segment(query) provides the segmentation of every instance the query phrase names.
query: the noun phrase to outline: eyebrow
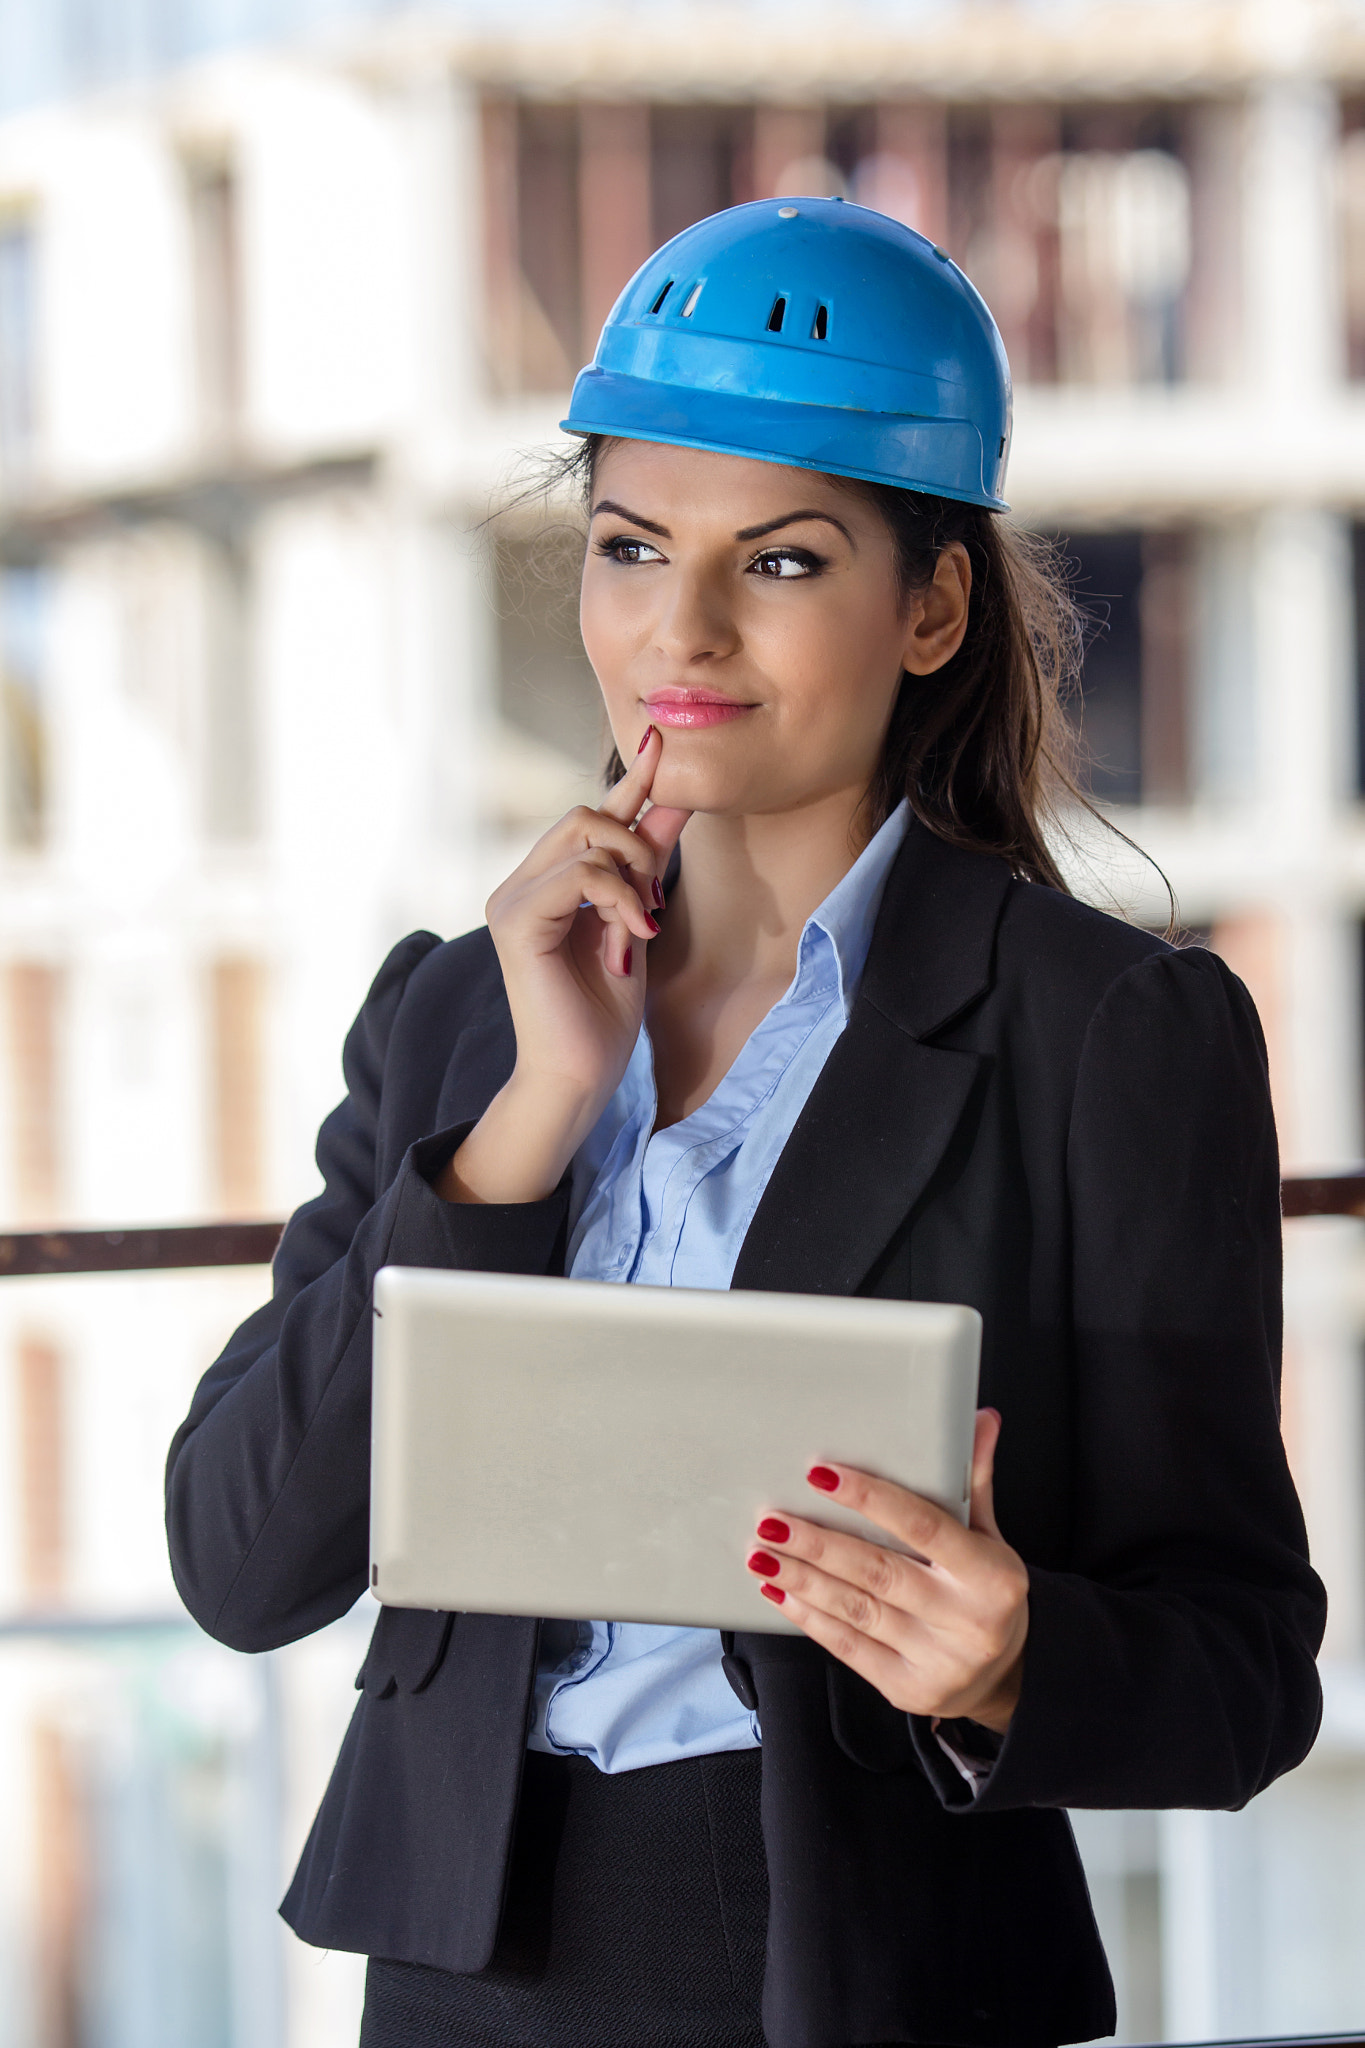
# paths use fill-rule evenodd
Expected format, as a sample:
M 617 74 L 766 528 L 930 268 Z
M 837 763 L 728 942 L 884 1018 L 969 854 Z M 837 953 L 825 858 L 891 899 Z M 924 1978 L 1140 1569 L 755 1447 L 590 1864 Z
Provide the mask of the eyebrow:
M 851 547 L 857 549 L 853 537 L 846 525 L 835 516 L 821 510 L 803 508 L 737 531 L 734 536 L 737 541 L 745 542 L 762 538 L 793 524 L 812 521 L 822 521 L 836 527 Z M 592 517 L 605 513 L 613 514 L 661 538 L 671 539 L 672 535 L 665 526 L 635 513 L 617 501 L 602 499 L 593 508 Z
M 609 499 L 603 499 L 593 507 L 592 518 L 604 513 L 614 514 L 635 525 L 662 538 L 671 539 L 671 534 L 665 526 L 635 513 L 620 503 Z
M 856 547 L 852 535 L 846 525 L 832 514 L 815 509 L 801 509 L 778 517 L 772 520 L 740 530 L 735 535 L 736 540 L 749 541 L 764 537 L 794 523 L 822 521 L 835 527 L 844 537 L 851 547 Z

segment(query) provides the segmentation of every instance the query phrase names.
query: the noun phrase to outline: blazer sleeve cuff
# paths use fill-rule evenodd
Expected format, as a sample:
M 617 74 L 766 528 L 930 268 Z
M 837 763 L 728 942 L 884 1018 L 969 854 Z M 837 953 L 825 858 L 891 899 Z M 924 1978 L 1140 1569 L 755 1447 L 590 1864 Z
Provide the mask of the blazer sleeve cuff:
M 441 1198 L 430 1184 L 472 1129 L 472 1122 L 465 1122 L 422 1139 L 409 1148 L 398 1176 L 396 1213 L 385 1262 L 390 1264 L 533 1275 L 562 1273 L 569 1200 L 569 1174 L 543 1201 L 520 1204 L 450 1203 Z
M 910 1732 L 918 1759 L 943 1806 L 949 1810 L 969 1809 L 978 1804 L 996 1766 L 1004 1738 L 969 1720 L 909 1715 Z
M 1216 1800 L 1198 1791 L 1230 1771 L 1224 1716 L 1203 1667 L 1198 1638 L 1170 1603 L 1136 1595 L 1128 1600 L 1076 1574 L 1030 1569 L 1030 1619 L 1019 1700 L 988 1776 L 972 1791 L 936 1741 L 929 1720 L 911 1722 L 917 1756 L 942 1805 L 950 1811 L 1000 1812 L 1032 1807 L 1144 1807 L 1241 1803 L 1234 1796 Z M 1181 1742 L 1153 1743 L 1152 1728 L 1181 1728 Z
M 1030 1570 L 1030 1624 L 1025 1646 L 1020 1696 L 1007 1731 L 1001 1736 L 969 1721 L 910 1715 L 910 1733 L 919 1763 L 943 1807 L 952 1813 L 1066 1802 L 1049 1798 L 1035 1779 L 1040 1755 L 1051 1756 L 1058 1713 L 1057 1695 L 1051 1688 L 1058 1682 L 1057 1664 L 1066 1662 L 1065 1652 L 1053 1637 L 1066 1641 L 1066 1601 L 1053 1574 Z

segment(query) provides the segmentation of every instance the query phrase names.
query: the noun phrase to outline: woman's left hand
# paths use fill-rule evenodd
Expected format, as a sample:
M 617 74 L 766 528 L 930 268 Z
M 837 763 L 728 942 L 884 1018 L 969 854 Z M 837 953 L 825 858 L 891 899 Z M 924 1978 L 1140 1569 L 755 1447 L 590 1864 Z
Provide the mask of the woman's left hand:
M 761 1590 L 810 1637 L 871 1683 L 892 1705 L 911 1714 L 947 1718 L 965 1717 L 1003 1734 L 1018 1701 L 1028 1620 L 1028 1572 L 1023 1560 L 1001 1537 L 993 1511 L 992 1476 L 1001 1417 L 991 1408 L 977 1413 L 973 1460 L 970 1525 L 965 1529 L 950 1513 L 897 1485 L 844 1466 L 815 1466 L 810 1484 L 915 1549 L 923 1563 L 892 1549 L 791 1516 L 765 1515 L 748 1565 L 764 1580 Z

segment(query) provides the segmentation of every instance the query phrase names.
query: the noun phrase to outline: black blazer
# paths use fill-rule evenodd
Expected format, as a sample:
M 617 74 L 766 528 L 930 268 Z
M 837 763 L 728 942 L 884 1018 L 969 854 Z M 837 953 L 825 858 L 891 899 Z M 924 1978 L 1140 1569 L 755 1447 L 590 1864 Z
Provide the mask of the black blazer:
M 771 1888 L 764 2026 L 773 2048 L 843 2048 L 850 2043 L 1049 2044 L 1111 2032 L 1113 1996 L 1064 1807 L 1237 1807 L 1306 1754 L 1320 1714 L 1314 1659 L 1325 1613 L 1279 1437 L 1280 1251 L 1277 1160 L 1262 1039 L 1247 992 L 1212 953 L 1169 946 L 1047 889 L 1014 880 L 1002 860 L 955 851 L 915 824 L 891 872 L 854 1012 L 787 1143 L 741 1250 L 735 1287 L 969 1302 L 984 1315 L 982 1398 L 1003 1413 L 996 1496 L 1000 1526 L 1031 1567 L 1031 1616 L 1020 1703 L 984 1795 L 975 1803 L 931 1735 L 807 1640 L 756 1632 L 737 1637 L 762 1717 L 762 1817 Z M 514 1038 L 494 950 L 483 930 L 450 943 L 415 933 L 385 962 L 345 1047 L 347 1095 L 318 1140 L 326 1191 L 293 1217 L 275 1260 L 275 1298 L 244 1325 L 205 1377 L 169 1455 L 168 1525 L 176 1582 L 195 1619 L 226 1644 L 256 1652 L 296 1639 L 345 1613 L 366 1588 L 372 1280 L 384 1262 L 534 1273 L 562 1271 L 567 1190 L 528 1206 L 449 1206 L 427 1181 L 511 1072 Z M 377 1621 L 341 1756 L 282 1910 L 308 1942 L 469 1972 L 488 1965 L 497 1934 L 538 1643 L 535 1620 L 385 1609 Z

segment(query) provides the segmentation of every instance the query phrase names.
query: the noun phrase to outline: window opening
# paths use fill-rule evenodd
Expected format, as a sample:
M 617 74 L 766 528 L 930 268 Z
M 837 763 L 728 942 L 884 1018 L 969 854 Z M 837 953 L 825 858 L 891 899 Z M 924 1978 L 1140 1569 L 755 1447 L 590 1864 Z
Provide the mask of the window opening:
M 220 1212 L 231 1217 L 260 1214 L 263 1200 L 263 1142 L 265 976 L 260 962 L 247 958 L 220 958 L 212 963 L 210 977 L 210 1019 L 213 1152 Z
M 205 637 L 203 783 L 204 824 L 208 838 L 216 844 L 239 844 L 252 840 L 259 826 L 258 728 L 252 654 L 250 559 L 242 545 L 209 543 L 203 558 L 203 592 Z
M 60 1215 L 63 1203 L 59 1047 L 63 981 L 61 969 L 43 962 L 18 960 L 8 964 L 3 971 L 4 1023 L 8 1060 L 10 1178 L 16 1215 L 24 1224 L 50 1223 Z
M 0 570 L 0 841 L 14 848 L 35 849 L 43 844 L 47 820 L 47 724 L 45 700 L 46 573 L 40 565 L 12 565 Z
M 242 315 L 240 296 L 238 183 L 232 165 L 221 161 L 191 161 L 186 166 L 192 256 L 197 387 L 201 432 L 211 444 L 229 439 L 237 424 L 241 401 Z
M 37 418 L 37 309 L 36 242 L 32 224 L 23 220 L 0 221 L 0 467 L 7 485 L 25 481 L 33 460 Z

